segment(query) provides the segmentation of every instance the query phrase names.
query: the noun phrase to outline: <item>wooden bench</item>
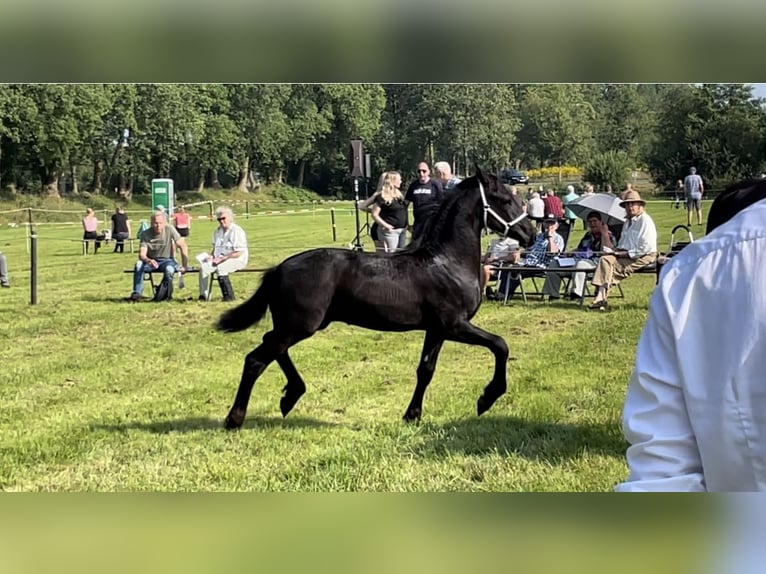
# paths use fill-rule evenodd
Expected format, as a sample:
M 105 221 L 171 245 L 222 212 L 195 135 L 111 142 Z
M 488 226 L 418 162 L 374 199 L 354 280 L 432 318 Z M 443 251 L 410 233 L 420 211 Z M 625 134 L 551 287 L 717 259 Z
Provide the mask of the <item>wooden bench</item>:
M 149 281 L 152 289 L 152 293 L 156 293 L 160 283 L 155 282 L 154 277 L 155 274 L 159 273 L 158 269 L 151 271 L 145 271 L 143 279 L 145 281 Z M 267 268 L 245 268 L 237 271 L 234 273 L 261 273 L 267 271 Z M 217 272 L 214 271 L 211 275 L 206 296 L 206 300 L 210 300 L 212 291 L 213 279 L 217 276 Z M 194 274 L 198 274 L 201 270 L 197 267 L 189 267 L 183 275 Z M 122 272 L 126 274 L 133 274 L 135 269 L 129 269 Z M 181 274 L 175 274 L 180 276 Z
M 71 240 L 76 242 L 80 242 L 82 247 L 82 255 L 84 256 L 88 254 L 87 246 L 90 242 L 90 244 L 100 243 L 104 245 L 116 243 L 117 239 L 112 238 L 108 239 L 104 239 L 100 240 L 94 239 L 87 239 Z M 122 239 L 123 243 L 129 244 L 131 254 L 134 253 L 134 241 L 138 240 L 135 238 L 128 238 L 123 240 Z

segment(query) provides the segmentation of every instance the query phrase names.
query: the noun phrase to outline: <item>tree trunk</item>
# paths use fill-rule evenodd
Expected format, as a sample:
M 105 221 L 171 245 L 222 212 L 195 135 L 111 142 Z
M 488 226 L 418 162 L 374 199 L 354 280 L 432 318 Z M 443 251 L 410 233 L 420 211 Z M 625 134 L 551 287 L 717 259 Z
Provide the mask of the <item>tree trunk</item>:
M 221 184 L 218 178 L 218 171 L 212 168 L 208 170 L 208 178 L 209 186 L 215 189 L 221 189 Z
M 296 184 L 297 188 L 302 188 L 304 179 L 306 163 L 307 163 L 305 159 L 300 159 L 298 168 L 298 174 Z
M 77 169 L 75 165 L 71 165 L 70 170 L 72 181 L 72 186 L 71 193 L 74 195 L 79 195 L 79 190 L 77 174 Z
M 239 179 L 237 189 L 243 192 L 249 192 L 247 185 L 249 173 L 249 157 L 245 157 L 240 165 Z
M 43 193 L 50 197 L 60 198 L 59 187 L 59 181 L 60 177 L 58 169 L 51 174 L 51 176 L 46 183 L 43 190 Z
M 197 186 L 197 192 L 199 193 L 203 193 L 204 189 L 205 180 L 205 176 L 203 172 L 199 177 L 198 179 Z
M 94 193 L 102 194 L 103 190 L 104 160 L 100 159 L 97 159 L 94 163 L 94 170 L 92 183 L 91 187 Z

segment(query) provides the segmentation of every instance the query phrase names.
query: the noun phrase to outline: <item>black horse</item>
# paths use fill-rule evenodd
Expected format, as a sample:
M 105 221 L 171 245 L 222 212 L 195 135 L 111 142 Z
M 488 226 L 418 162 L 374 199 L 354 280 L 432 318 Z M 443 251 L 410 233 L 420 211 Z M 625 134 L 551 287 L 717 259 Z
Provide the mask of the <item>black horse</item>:
M 756 202 L 766 198 L 766 179 L 759 178 L 740 181 L 729 186 L 716 197 L 709 211 L 706 229 L 707 234 L 730 219 L 740 211 Z
M 461 182 L 443 201 L 426 226 L 422 239 L 400 252 L 389 254 L 376 254 L 332 248 L 313 249 L 290 257 L 264 274 L 259 288 L 249 300 L 221 316 L 216 328 L 226 332 L 241 331 L 261 320 L 269 307 L 274 328 L 264 335 L 262 343 L 247 355 L 235 401 L 224 422 L 227 429 L 239 428 L 243 423 L 254 382 L 275 359 L 288 379 L 279 404 L 283 416 L 287 415 L 305 391 L 305 384 L 287 353 L 289 348 L 336 321 L 381 331 L 425 330 L 425 338 L 413 396 L 403 418 L 408 422 L 421 419 L 423 395 L 432 378 L 440 350 L 446 339 L 489 348 L 495 359 L 494 375 L 477 402 L 478 415 L 485 413 L 506 390 L 506 368 L 508 348 L 503 338 L 474 326 L 470 321 L 479 308 L 482 298 L 480 283 L 481 233 L 484 228 L 512 236 L 526 247 L 534 240 L 535 230 L 527 218 L 519 199 L 507 191 L 495 175 L 484 175 L 477 167 L 477 174 Z

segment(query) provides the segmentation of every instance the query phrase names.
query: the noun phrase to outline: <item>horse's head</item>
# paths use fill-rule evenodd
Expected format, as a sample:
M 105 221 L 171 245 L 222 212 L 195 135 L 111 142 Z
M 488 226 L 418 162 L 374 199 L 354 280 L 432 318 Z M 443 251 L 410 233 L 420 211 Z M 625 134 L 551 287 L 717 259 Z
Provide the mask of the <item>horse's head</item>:
M 478 181 L 478 185 L 482 198 L 484 213 L 484 226 L 502 235 L 507 235 L 519 241 L 520 245 L 528 247 L 534 243 L 535 237 L 535 228 L 527 216 L 520 198 L 509 192 L 495 174 L 484 174 L 477 165 L 475 177 Z

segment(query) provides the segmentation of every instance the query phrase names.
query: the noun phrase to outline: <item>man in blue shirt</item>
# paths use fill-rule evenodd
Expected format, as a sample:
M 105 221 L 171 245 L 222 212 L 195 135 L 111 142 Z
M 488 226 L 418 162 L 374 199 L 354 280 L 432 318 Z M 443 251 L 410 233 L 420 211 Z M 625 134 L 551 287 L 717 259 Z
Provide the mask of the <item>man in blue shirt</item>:
M 544 219 L 542 223 L 542 232 L 537 235 L 535 243 L 516 264 L 525 267 L 537 267 L 545 269 L 553 258 L 564 250 L 565 244 L 562 236 L 557 233 L 558 225 L 558 219 L 550 213 Z M 501 275 L 498 293 L 493 299 L 498 300 L 506 300 L 513 296 L 524 277 L 534 275 L 534 271 L 515 271 L 506 269 Z
M 687 217 L 687 224 L 690 228 L 692 224 L 692 211 L 695 210 L 697 215 L 697 224 L 702 226 L 702 208 L 701 204 L 704 191 L 704 186 L 702 178 L 696 172 L 696 168 L 691 166 L 689 175 L 685 176 L 684 187 L 686 201 Z

